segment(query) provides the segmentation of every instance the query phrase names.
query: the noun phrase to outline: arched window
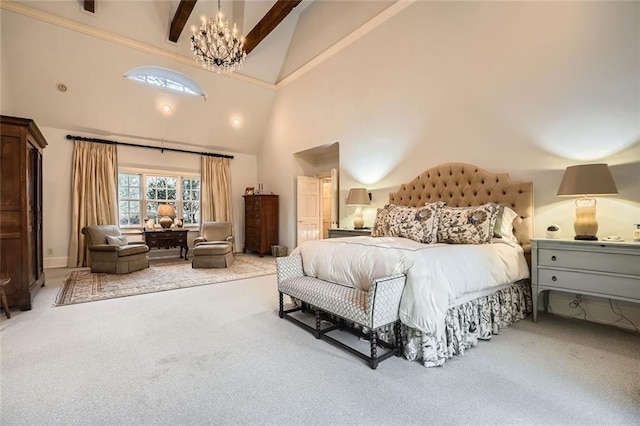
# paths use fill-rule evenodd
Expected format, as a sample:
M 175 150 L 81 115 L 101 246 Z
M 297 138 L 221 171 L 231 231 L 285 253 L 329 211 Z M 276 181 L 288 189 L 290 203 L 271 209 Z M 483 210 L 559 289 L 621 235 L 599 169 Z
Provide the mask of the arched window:
M 133 69 L 126 73 L 124 76 L 132 80 L 143 82 L 155 86 L 175 91 L 204 97 L 206 101 L 207 96 L 206 92 L 199 84 L 189 77 L 181 73 L 166 68 L 151 66 L 146 66 Z

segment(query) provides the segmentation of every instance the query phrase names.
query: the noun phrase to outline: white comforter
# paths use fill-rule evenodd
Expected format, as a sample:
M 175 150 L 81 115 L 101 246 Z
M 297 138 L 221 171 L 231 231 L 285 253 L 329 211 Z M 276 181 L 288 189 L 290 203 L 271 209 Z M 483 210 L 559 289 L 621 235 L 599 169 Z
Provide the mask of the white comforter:
M 491 244 L 475 245 L 422 244 L 408 239 L 396 237 L 386 237 L 376 238 L 364 236 L 310 241 L 306 242 L 291 253 L 302 255 L 305 274 L 329 281 L 352 286 L 367 291 L 374 279 L 401 273 L 405 274 L 407 278 L 400 308 L 400 319 L 404 324 L 427 333 L 433 333 L 434 337 L 442 337 L 445 329 L 445 318 L 448 308 L 494 292 L 502 287 L 529 276 L 527 264 L 521 247 L 498 240 Z

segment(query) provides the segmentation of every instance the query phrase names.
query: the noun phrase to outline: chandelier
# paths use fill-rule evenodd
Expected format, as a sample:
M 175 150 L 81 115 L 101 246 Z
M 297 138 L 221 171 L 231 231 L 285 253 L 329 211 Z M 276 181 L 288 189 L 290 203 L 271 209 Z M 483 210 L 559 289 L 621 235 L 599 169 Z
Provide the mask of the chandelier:
M 192 49 L 196 62 L 201 64 L 203 68 L 220 73 L 230 73 L 240 68 L 245 60 L 246 54 L 244 47 L 244 37 L 238 35 L 238 31 L 235 23 L 231 31 L 228 21 L 221 12 L 220 4 L 220 0 L 218 0 L 218 10 L 214 18 L 209 18 L 203 17 L 202 26 L 198 32 L 194 32 L 191 38 Z

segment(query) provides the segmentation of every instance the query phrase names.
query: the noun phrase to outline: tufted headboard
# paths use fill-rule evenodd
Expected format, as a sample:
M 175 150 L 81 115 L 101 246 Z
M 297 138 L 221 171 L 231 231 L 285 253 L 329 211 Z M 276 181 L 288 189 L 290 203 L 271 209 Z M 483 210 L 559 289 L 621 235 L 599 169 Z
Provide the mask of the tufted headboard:
M 520 215 L 514 221 L 514 234 L 520 244 L 523 248 L 528 260 L 530 255 L 530 241 L 533 231 L 533 182 L 518 182 L 512 181 L 507 173 L 492 173 L 473 165 L 460 163 L 449 163 L 437 166 L 427 170 L 407 184 L 401 185 L 399 191 L 389 194 L 389 203 L 399 205 L 414 206 L 421 206 L 428 202 L 444 201 L 448 206 L 459 207 L 481 205 L 489 202 L 508 206 Z

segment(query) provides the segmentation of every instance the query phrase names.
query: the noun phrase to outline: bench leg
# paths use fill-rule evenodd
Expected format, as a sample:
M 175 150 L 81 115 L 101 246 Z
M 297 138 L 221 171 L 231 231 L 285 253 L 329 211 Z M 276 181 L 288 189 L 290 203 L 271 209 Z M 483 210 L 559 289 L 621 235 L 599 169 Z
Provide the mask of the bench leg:
M 395 342 L 395 346 L 396 356 L 401 356 L 403 352 L 402 341 L 401 330 L 401 326 L 400 321 L 396 321 L 394 325 Z
M 316 339 L 320 339 L 321 337 L 321 315 L 320 310 L 316 308 L 315 314 L 316 324 L 316 328 L 315 335 Z
M 378 365 L 377 352 L 377 331 L 372 329 L 370 332 L 370 344 L 371 354 L 370 367 L 375 370 L 376 369 Z
M 279 292 L 279 316 L 280 318 L 284 318 L 284 310 L 283 293 L 281 292 Z

